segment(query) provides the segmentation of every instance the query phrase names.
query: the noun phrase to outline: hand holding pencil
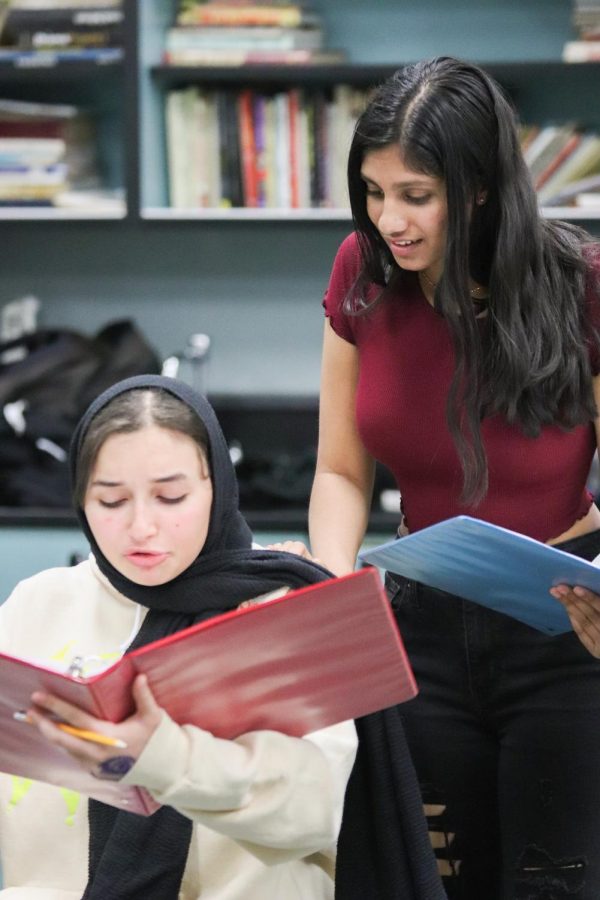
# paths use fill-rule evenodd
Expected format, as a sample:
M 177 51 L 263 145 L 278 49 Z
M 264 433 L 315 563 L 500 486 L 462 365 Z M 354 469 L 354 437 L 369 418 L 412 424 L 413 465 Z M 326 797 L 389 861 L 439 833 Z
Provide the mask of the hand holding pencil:
M 51 694 L 36 692 L 31 697 L 33 705 L 25 712 L 17 711 L 15 717 L 38 728 L 47 740 L 65 749 L 85 768 L 99 777 L 121 777 L 136 761 L 161 721 L 163 712 L 156 702 L 144 675 L 139 675 L 133 685 L 133 697 L 136 708 L 130 717 L 119 723 L 108 722 L 95 718 L 77 707 Z M 115 755 L 115 749 L 127 749 L 127 757 Z
M 77 728 L 64 722 L 55 721 L 57 728 L 64 732 L 89 741 L 107 746 L 112 746 L 126 749 L 127 745 L 123 740 L 81 728 Z M 35 724 L 27 712 L 21 711 L 16 711 L 13 715 L 14 719 L 31 725 Z

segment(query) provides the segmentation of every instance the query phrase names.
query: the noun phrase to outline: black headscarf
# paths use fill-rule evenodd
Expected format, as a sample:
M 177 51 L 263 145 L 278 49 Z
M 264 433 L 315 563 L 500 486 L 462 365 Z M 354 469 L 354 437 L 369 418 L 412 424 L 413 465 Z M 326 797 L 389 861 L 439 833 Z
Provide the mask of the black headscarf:
M 158 375 L 128 377 L 100 395 L 89 407 L 74 432 L 70 453 L 71 480 L 75 483 L 78 461 L 83 439 L 91 422 L 98 412 L 118 395 L 133 389 L 161 389 L 180 399 L 198 415 L 208 432 L 208 454 L 213 490 L 213 497 L 207 537 L 200 554 L 186 570 L 166 584 L 151 587 L 135 584 L 115 569 L 102 553 L 92 533 L 82 508 L 77 508 L 78 516 L 100 570 L 118 591 L 150 610 L 130 650 L 237 607 L 241 602 L 285 585 L 295 589 L 333 577 L 327 569 L 293 554 L 253 549 L 251 532 L 239 510 L 237 481 L 225 439 L 212 408 L 206 399 L 181 382 Z M 147 818 L 124 812 L 95 800 L 89 800 L 90 843 L 89 848 L 89 880 L 82 900 L 176 900 L 185 866 L 192 832 L 192 822 L 169 807 L 163 807 Z

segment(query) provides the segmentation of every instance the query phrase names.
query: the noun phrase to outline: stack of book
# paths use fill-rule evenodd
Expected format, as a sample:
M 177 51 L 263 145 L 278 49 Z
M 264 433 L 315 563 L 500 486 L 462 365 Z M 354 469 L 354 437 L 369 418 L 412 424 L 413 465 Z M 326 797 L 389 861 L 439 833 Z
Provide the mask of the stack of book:
M 120 0 L 8 0 L 5 6 L 2 29 L 0 33 L 0 60 L 10 61 L 24 66 L 66 61 L 90 61 L 102 63 L 121 58 L 123 38 L 123 22 L 124 14 Z
M 264 0 L 259 4 L 244 0 L 236 2 L 199 2 L 183 0 L 174 25 L 167 30 L 163 61 L 170 65 L 196 66 L 207 65 L 235 66 L 254 64 L 336 64 L 346 59 L 342 51 L 325 49 L 323 23 L 319 15 L 290 0 L 282 2 Z
M 568 41 L 564 44 L 562 57 L 564 62 L 587 62 L 600 60 L 600 0 L 574 0 L 574 4 L 572 16 L 572 23 L 578 39 Z
M 345 174 L 348 149 L 356 120 L 366 103 L 369 91 L 339 84 L 329 90 L 292 88 L 268 93 L 262 91 L 189 88 L 170 91 L 166 104 L 166 124 L 170 205 L 178 209 L 242 207 L 286 209 L 319 208 L 348 208 Z
M 57 205 L 62 193 L 70 189 L 89 189 L 97 187 L 98 183 L 95 148 L 95 137 L 92 121 L 75 106 L 64 104 L 34 103 L 0 99 L 0 205 Z
M 600 135 L 594 132 L 583 131 L 577 128 L 574 123 L 524 127 L 522 135 L 521 144 L 525 160 L 529 167 L 540 204 L 546 206 L 569 205 L 588 205 L 600 207 L 600 196 L 595 203 L 593 185 L 600 180 Z

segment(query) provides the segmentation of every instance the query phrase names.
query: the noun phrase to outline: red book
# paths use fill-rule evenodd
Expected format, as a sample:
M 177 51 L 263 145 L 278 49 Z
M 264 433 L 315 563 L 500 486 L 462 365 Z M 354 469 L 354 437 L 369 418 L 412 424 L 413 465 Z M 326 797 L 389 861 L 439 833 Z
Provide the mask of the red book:
M 258 184 L 256 158 L 256 152 L 253 115 L 253 93 L 249 88 L 241 91 L 238 98 L 239 135 L 244 203 L 245 207 L 255 208 L 259 205 L 258 198 Z
M 146 816 L 158 807 L 147 791 L 96 779 L 60 749 L 48 743 L 34 727 L 14 720 L 14 713 L 28 708 L 33 690 L 49 691 L 100 718 L 118 722 L 132 713 L 131 685 L 137 673 L 145 672 L 157 701 L 178 724 L 194 723 L 218 737 L 230 739 L 251 731 L 265 729 L 300 736 L 348 719 L 356 718 L 415 697 L 418 690 L 377 569 L 366 568 L 352 574 L 288 593 L 282 597 L 225 614 L 131 652 L 102 673 L 86 678 L 60 673 L 28 661 L 0 654 L 0 771 L 73 789 L 102 801 Z
M 289 94 L 289 136 L 290 158 L 290 186 L 291 208 L 300 208 L 300 110 L 301 98 L 299 89 L 290 89 Z

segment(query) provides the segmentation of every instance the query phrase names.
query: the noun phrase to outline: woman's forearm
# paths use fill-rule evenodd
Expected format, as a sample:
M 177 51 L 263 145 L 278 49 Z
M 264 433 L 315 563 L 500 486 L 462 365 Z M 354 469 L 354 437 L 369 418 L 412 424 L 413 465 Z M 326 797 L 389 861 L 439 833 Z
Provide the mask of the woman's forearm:
M 323 564 L 337 575 L 343 575 L 354 570 L 357 556 L 367 527 L 371 492 L 366 485 L 362 487 L 341 474 L 323 471 L 315 476 L 309 508 L 309 531 L 312 554 Z

